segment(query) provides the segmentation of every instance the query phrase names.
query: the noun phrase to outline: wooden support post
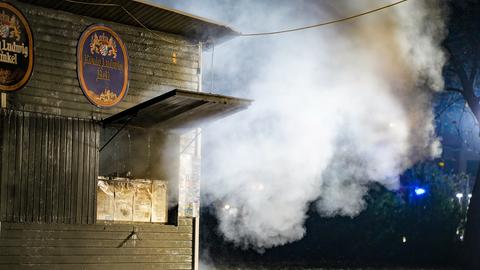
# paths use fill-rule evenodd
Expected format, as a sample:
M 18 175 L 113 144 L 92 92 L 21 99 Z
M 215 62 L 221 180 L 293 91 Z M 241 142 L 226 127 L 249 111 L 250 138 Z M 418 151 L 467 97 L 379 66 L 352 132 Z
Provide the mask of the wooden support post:
M 200 220 L 200 210 L 199 208 L 197 214 L 193 221 L 194 221 L 193 250 L 193 270 L 199 270 L 199 242 L 200 236 L 199 238 Z M 198 79 L 199 77 L 198 88 L 198 92 L 202 92 L 202 54 L 203 52 L 202 43 L 199 43 L 198 52 L 199 56 L 198 67 L 199 65 Z M 196 136 L 195 141 L 195 145 L 196 149 L 195 154 L 196 156 L 200 154 L 198 150 L 200 139 L 198 136 Z M 195 134 L 198 135 L 199 129 L 197 129 Z M 200 181 L 200 179 L 197 180 Z M 200 183 L 197 184 L 200 185 Z

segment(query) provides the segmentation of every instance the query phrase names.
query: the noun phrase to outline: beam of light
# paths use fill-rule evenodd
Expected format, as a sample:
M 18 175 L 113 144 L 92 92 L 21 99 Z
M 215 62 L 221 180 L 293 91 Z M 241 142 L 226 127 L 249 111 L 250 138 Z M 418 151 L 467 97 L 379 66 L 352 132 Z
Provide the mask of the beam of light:
M 424 195 L 426 193 L 426 189 L 419 187 L 417 187 L 414 189 L 415 195 L 420 196 Z
M 256 185 L 255 184 L 255 189 L 258 191 L 263 191 L 264 189 L 264 185 L 260 183 Z

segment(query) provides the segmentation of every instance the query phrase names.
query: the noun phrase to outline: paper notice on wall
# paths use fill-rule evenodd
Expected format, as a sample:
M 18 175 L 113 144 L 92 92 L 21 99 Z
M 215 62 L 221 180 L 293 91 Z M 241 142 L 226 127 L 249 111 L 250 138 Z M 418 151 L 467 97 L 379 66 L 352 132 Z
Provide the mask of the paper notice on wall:
M 115 182 L 115 204 L 114 221 L 133 221 L 133 201 L 135 192 L 132 184 L 127 182 Z
M 108 179 L 99 177 L 97 184 L 97 220 L 139 222 L 153 222 L 166 223 L 168 215 L 168 205 L 167 196 L 168 183 L 165 181 L 156 180 L 136 179 L 132 180 L 123 178 L 119 179 Z
M 141 222 L 151 222 L 152 197 L 151 187 L 152 187 L 151 181 L 146 181 L 144 182 L 138 182 L 132 183 L 135 191 L 133 211 L 133 220 Z
M 102 180 L 97 181 L 97 220 L 102 220 L 113 221 L 114 217 L 115 202 L 114 189 L 114 185 L 110 182 Z
M 152 181 L 152 218 L 151 222 L 160 222 L 164 223 L 167 222 L 167 213 L 168 209 L 167 202 L 167 181 Z

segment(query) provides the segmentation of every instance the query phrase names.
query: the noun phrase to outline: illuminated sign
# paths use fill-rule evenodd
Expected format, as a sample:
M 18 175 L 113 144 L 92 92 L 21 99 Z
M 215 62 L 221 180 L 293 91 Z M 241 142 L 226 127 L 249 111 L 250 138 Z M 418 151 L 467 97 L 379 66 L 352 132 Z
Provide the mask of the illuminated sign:
M 125 45 L 116 32 L 104 25 L 92 25 L 85 30 L 80 38 L 77 49 L 77 72 L 81 88 L 85 95 L 91 103 L 99 107 L 110 107 L 115 105 L 121 101 L 126 94 L 128 86 L 128 57 Z
M 31 30 L 27 21 L 23 14 L 16 8 L 10 4 L 6 3 L 0 3 L 0 91 L 14 91 L 20 89 L 28 82 L 33 70 L 33 38 Z

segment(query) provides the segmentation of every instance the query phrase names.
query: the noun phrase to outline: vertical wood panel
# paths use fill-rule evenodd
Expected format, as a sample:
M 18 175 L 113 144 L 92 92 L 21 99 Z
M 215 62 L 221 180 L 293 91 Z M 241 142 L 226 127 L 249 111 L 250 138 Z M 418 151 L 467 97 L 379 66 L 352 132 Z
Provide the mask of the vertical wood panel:
M 88 120 L 26 112 L 6 110 L 1 110 L 0 115 L 0 140 L 1 144 L 0 151 L 1 164 L 0 169 L 0 221 L 28 223 L 34 222 L 59 223 L 94 223 L 96 210 L 95 195 L 95 185 L 98 174 L 98 123 Z
M 33 199 L 32 197 L 33 205 L 33 222 L 39 222 L 40 220 L 39 216 L 40 210 L 41 187 L 41 167 L 43 155 L 42 157 L 42 128 L 43 124 L 42 119 L 36 119 L 35 124 L 35 157 L 38 161 L 33 164 L 35 164 L 34 169 L 34 182 Z
M 6 203 L 2 201 L 2 196 L 3 192 L 5 189 L 3 180 L 4 178 L 2 167 L 6 166 L 5 165 L 4 163 L 6 160 L 6 158 L 4 149 L 6 145 L 4 144 L 5 136 L 4 132 L 5 134 L 4 122 L 7 120 L 3 118 L 4 114 L 4 110 L 0 108 L 0 116 L 1 114 L 0 123 L 0 155 L 0 186 L 0 219 L 1 221 L 3 217 L 4 219 L 4 214 L 5 206 L 1 206 Z
M 82 202 L 84 202 L 82 205 L 82 223 L 87 224 L 88 222 L 88 214 L 89 196 L 88 196 L 90 180 L 90 172 L 89 174 L 90 169 L 89 162 L 90 154 L 89 147 L 84 147 L 83 169 L 84 177 L 81 178 L 85 181 L 82 184 L 83 189 L 82 194 Z M 84 144 L 88 146 L 91 144 L 90 135 L 90 123 L 86 121 L 84 123 Z
M 28 165 L 29 161 L 28 157 L 28 153 L 29 145 L 28 147 L 29 140 L 28 142 L 29 134 L 29 113 L 24 113 L 21 119 L 22 123 L 22 135 L 20 143 L 20 147 L 22 155 L 21 162 L 22 162 L 21 169 L 22 167 L 21 176 L 21 184 L 19 188 L 19 207 L 18 214 L 20 218 L 20 222 L 25 222 L 26 206 L 26 194 L 28 191 Z
M 84 157 L 83 153 L 84 153 L 83 149 L 84 141 L 84 124 L 85 124 L 83 120 L 81 120 L 77 123 L 79 123 L 78 128 L 78 147 L 77 180 L 77 186 L 76 190 L 77 194 L 77 202 L 76 219 L 76 223 L 83 223 L 82 220 L 82 209 L 83 203 L 82 205 L 83 195 L 83 167 Z
M 73 210 L 71 202 L 72 200 L 72 157 L 73 137 L 72 133 L 73 125 L 73 121 L 70 117 L 66 122 L 67 126 L 66 127 L 66 146 L 65 169 L 65 223 L 73 223 L 72 214 Z
M 79 176 L 81 183 L 79 186 L 79 190 L 81 190 L 80 194 L 81 206 L 82 206 L 79 212 L 80 214 L 81 223 L 86 223 L 86 215 L 84 215 L 84 210 L 86 205 L 88 210 L 88 201 L 86 201 L 86 197 L 87 187 L 88 182 L 87 179 L 85 179 L 88 175 L 86 168 L 87 166 L 86 161 L 87 163 L 87 155 L 88 151 L 84 148 L 86 147 L 82 147 L 80 148 L 82 155 L 81 161 L 79 164 L 80 171 L 83 172 Z M 86 121 L 81 121 L 83 122 L 82 127 L 82 131 L 81 136 L 82 140 L 81 145 L 88 145 L 87 134 L 87 125 Z
M 6 111 L 2 109 L 0 113 L 2 118 L 0 119 L 1 127 L 2 145 L 0 146 L 1 156 L 2 160 L 0 166 L 1 173 L 0 180 L 0 220 L 6 220 L 7 214 L 6 215 L 7 195 L 7 182 L 9 161 L 8 156 L 10 146 L 9 141 L 9 133 L 10 135 L 9 129 L 6 128 L 10 119 L 10 115 L 6 115 Z
M 78 193 L 77 189 L 78 185 L 78 129 L 78 121 L 72 121 L 72 154 L 71 159 L 72 157 L 71 166 L 71 201 L 70 199 L 71 207 L 71 223 L 78 223 L 76 213 L 74 210 L 77 209 L 77 201 Z
M 16 159 L 16 141 L 15 143 L 16 137 L 16 115 L 8 114 L 8 122 L 6 127 L 5 127 L 9 135 L 9 141 L 4 143 L 9 144 L 7 155 L 8 161 L 5 163 L 9 165 L 2 170 L 9 170 L 5 174 L 7 178 L 5 181 L 7 184 L 7 188 L 6 199 L 7 203 L 6 216 L 6 220 L 13 220 L 13 209 L 14 198 L 13 196 L 15 191 L 13 179 L 15 178 L 15 169 L 16 169 L 14 160 Z
M 65 172 L 64 174 L 65 166 L 65 158 L 66 144 L 65 135 L 66 121 L 59 121 L 59 125 L 58 146 L 59 144 L 58 151 L 58 160 L 59 164 L 57 172 L 57 176 L 59 181 L 58 186 L 59 193 L 57 205 L 58 210 L 57 215 L 57 223 L 64 223 L 65 207 L 64 201 L 65 199 L 65 192 L 62 192 L 66 190 L 65 181 Z
M 96 151 L 96 149 L 100 149 L 100 133 L 99 129 L 100 129 L 98 125 L 95 125 L 95 130 L 94 134 L 95 138 L 95 148 L 94 146 L 95 160 L 94 164 L 95 168 L 94 171 L 94 175 L 93 175 L 95 180 L 91 183 L 92 187 L 93 201 L 92 209 L 93 207 L 93 219 L 92 223 L 96 222 L 97 213 L 97 209 L 96 204 L 97 206 L 96 185 L 97 181 L 96 180 L 99 174 L 99 170 L 100 164 L 99 166 L 100 155 L 99 151 Z
M 44 222 L 46 204 L 45 199 L 46 201 L 46 194 L 47 184 L 46 180 L 47 176 L 47 169 L 46 171 L 48 160 L 47 148 L 48 136 L 47 132 L 48 128 L 48 118 L 44 117 L 44 118 L 38 120 L 42 122 L 41 133 L 41 162 L 40 160 L 41 165 L 40 178 L 41 176 L 40 185 L 40 191 L 39 189 L 40 197 L 40 204 L 39 221 Z
M 53 142 L 54 138 L 53 137 L 52 127 L 53 125 L 51 116 L 47 116 L 47 137 L 48 135 L 47 144 L 47 154 L 46 179 L 46 183 L 45 216 L 45 220 L 47 223 L 51 223 L 52 199 L 51 201 L 52 195 L 52 183 L 53 183 L 52 179 L 53 157 Z
M 23 129 L 18 127 L 20 127 L 23 125 L 23 119 L 24 114 L 22 112 L 21 115 L 17 115 L 16 120 L 15 130 L 17 131 L 16 142 L 16 162 L 15 177 L 11 179 L 14 189 L 13 198 L 13 220 L 20 220 L 19 212 L 20 212 L 21 193 L 20 192 L 22 185 L 23 187 L 22 178 L 22 171 L 23 167 L 21 166 L 23 162 L 22 155 L 22 147 L 21 149 L 23 134 Z M 15 183 L 18 178 L 18 184 Z
M 32 119 L 29 117 L 28 148 L 27 152 L 28 156 L 28 163 L 27 186 L 27 192 L 25 200 L 26 200 L 26 222 L 33 222 L 33 207 L 34 199 L 33 201 L 34 196 L 35 172 L 34 173 L 35 167 L 35 148 L 36 150 L 35 143 L 35 119 Z
M 26 195 L 28 191 L 28 154 L 29 122 L 29 113 L 25 111 L 21 119 L 22 123 L 22 137 L 20 141 L 20 145 L 22 156 L 21 160 L 22 164 L 21 166 L 22 170 L 21 175 L 21 184 L 19 188 L 20 196 L 19 207 L 18 214 L 21 222 L 25 222 L 26 206 Z
M 61 191 L 60 187 L 62 184 L 59 178 L 59 169 L 60 161 L 59 152 L 60 144 L 59 146 L 60 132 L 60 117 L 54 117 L 53 133 L 53 160 L 54 158 L 53 167 L 52 178 L 54 183 L 52 186 L 52 222 L 54 223 L 58 222 L 58 198 Z

